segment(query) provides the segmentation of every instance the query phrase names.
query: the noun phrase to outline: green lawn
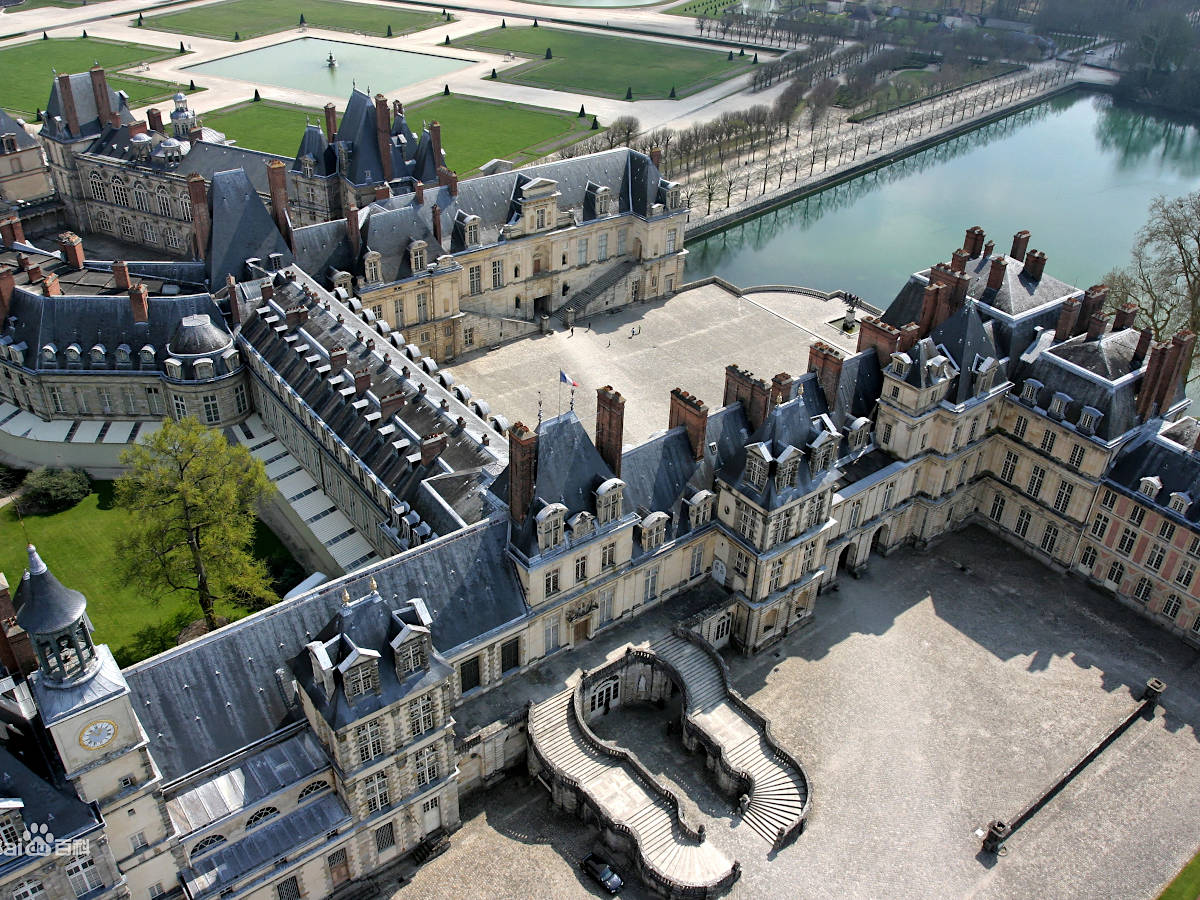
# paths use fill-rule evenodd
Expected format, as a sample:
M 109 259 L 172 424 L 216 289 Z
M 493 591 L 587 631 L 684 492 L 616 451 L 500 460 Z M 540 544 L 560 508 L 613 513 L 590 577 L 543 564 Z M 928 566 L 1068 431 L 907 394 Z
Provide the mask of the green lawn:
M 678 97 L 684 97 L 746 71 L 750 63 L 750 56 L 727 61 L 725 53 L 670 44 L 540 27 L 513 27 L 492 30 L 470 35 L 454 43 L 466 47 L 495 52 L 509 50 L 519 55 L 533 57 L 534 61 L 499 74 L 500 80 L 544 88 L 576 92 L 620 99 L 625 97 L 627 88 L 632 88 L 634 100 L 666 98 L 674 85 Z M 547 48 L 551 48 L 553 59 L 544 60 Z
M 49 97 L 55 70 L 60 74 L 85 72 L 97 62 L 110 71 L 130 66 L 143 61 L 153 61 L 173 55 L 172 51 L 145 45 L 113 42 L 94 38 L 69 38 L 32 41 L 0 50 L 0 101 L 6 110 L 32 119 L 37 109 L 44 108 Z M 171 86 L 162 81 L 163 89 L 168 94 Z M 124 85 L 113 83 L 114 89 L 127 89 Z
M 95 491 L 75 507 L 52 515 L 25 515 L 25 530 L 52 572 L 66 586 L 80 591 L 87 597 L 89 616 L 95 629 L 95 641 L 108 643 L 123 666 L 171 646 L 183 624 L 202 617 L 198 606 L 185 599 L 164 600 L 158 604 L 146 599 L 119 578 L 113 565 L 113 541 L 128 520 L 128 513 L 113 506 L 113 483 L 94 482 Z M 24 536 L 12 503 L 0 509 L 0 567 L 14 592 L 27 564 Z M 303 577 L 302 571 L 272 533 L 260 524 L 256 531 L 255 554 L 267 561 L 278 590 L 287 591 Z M 218 605 L 218 614 L 233 619 L 246 615 L 244 609 Z
M 1200 896 L 1200 852 L 1186 865 L 1172 881 L 1160 896 L 1159 900 L 1197 900 Z
M 558 147 L 588 136 L 591 117 L 504 102 L 456 96 L 437 96 L 406 105 L 410 126 L 419 133 L 422 121 L 440 121 L 449 166 L 464 177 L 494 157 L 507 159 L 518 165 L 548 154 Z M 223 132 L 240 146 L 286 156 L 292 156 L 298 148 L 306 121 L 323 124 L 323 111 L 265 101 L 228 107 L 205 114 L 204 124 Z
M 299 147 L 307 119 L 316 124 L 323 123 L 324 111 L 266 101 L 259 101 L 229 106 L 203 115 L 203 124 L 224 133 L 239 146 L 283 156 L 293 156 Z
M 232 41 L 235 32 L 243 39 L 298 28 L 301 13 L 305 16 L 306 24 L 313 27 L 383 36 L 390 25 L 395 35 L 416 31 L 444 21 L 440 14 L 333 0 L 230 0 L 226 2 L 145 18 L 143 27 Z
M 1 11 L 5 13 L 15 13 L 43 7 L 72 8 L 89 5 L 89 0 L 24 0 L 26 1 L 15 6 L 4 7 Z M 90 4 L 105 2 L 105 0 L 90 0 Z
M 664 12 L 673 15 L 695 17 L 704 16 L 708 18 L 720 18 L 728 7 L 732 5 L 732 0 L 689 0 L 687 2 L 674 6 Z

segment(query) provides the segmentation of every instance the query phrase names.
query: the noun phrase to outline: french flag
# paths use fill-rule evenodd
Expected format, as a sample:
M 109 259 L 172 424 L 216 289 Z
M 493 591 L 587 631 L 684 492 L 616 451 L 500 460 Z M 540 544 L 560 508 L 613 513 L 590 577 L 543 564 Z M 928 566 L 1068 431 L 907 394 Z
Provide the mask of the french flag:
M 579 383 L 575 381 L 562 370 L 560 370 L 560 382 L 567 384 L 573 387 L 579 387 Z

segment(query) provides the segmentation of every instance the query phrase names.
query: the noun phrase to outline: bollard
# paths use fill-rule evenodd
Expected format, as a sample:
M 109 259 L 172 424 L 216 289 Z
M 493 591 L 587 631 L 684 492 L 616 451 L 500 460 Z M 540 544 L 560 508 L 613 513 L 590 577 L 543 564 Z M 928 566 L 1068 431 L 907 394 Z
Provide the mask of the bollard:
M 1002 821 L 996 820 L 989 823 L 987 834 L 984 838 L 982 848 L 985 852 L 998 853 L 1004 842 L 1010 834 L 1010 829 L 1008 825 Z
M 1147 701 L 1157 704 L 1166 688 L 1166 684 L 1158 678 L 1151 678 L 1146 683 L 1141 699 Z

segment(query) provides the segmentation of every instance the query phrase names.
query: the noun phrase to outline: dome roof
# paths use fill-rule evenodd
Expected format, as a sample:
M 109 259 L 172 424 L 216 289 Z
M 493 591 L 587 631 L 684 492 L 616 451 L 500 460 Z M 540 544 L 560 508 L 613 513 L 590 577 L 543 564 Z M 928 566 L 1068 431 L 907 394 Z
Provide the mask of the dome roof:
M 177 92 L 172 99 L 175 101 L 186 101 L 186 96 L 181 92 Z
M 195 314 L 184 317 L 175 331 L 168 345 L 168 351 L 174 355 L 191 356 L 200 355 L 222 350 L 231 344 L 231 336 L 213 323 L 208 314 Z
M 168 138 L 161 142 L 160 147 L 164 149 L 174 149 L 180 147 L 180 143 L 177 139 L 173 138 Z
M 29 565 L 15 594 L 14 604 L 17 608 L 17 624 L 30 634 L 51 634 L 70 628 L 82 619 L 86 606 L 85 596 L 77 591 L 66 588 L 50 572 L 32 544 L 28 546 Z

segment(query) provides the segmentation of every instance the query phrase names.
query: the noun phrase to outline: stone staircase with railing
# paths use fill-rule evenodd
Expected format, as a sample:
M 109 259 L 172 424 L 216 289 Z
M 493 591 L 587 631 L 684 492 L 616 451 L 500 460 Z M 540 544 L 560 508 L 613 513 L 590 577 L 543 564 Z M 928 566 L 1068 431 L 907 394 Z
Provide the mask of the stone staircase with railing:
M 586 287 L 576 293 L 553 313 L 565 326 L 573 326 L 580 317 L 587 315 L 589 305 L 618 284 L 638 266 L 638 260 L 626 259 L 616 263 L 602 273 Z
M 567 689 L 529 708 L 528 733 L 531 748 L 552 779 L 573 790 L 596 811 L 604 825 L 628 837 L 636 848 L 641 873 L 670 897 L 708 897 L 722 892 L 739 876 L 740 868 L 719 850 L 703 840 L 703 834 L 690 828 L 680 817 L 678 799 L 650 775 L 631 755 L 601 741 L 583 725 L 576 688 Z
M 774 846 L 779 846 L 802 829 L 809 805 L 809 783 L 805 772 L 798 762 L 778 746 L 772 737 L 765 719 L 730 688 L 724 663 L 713 648 L 696 635 L 678 630 L 653 642 L 649 649 L 673 668 L 684 682 L 686 702 L 685 716 L 720 750 L 722 760 L 749 785 L 748 800 L 743 807 L 743 821 Z

